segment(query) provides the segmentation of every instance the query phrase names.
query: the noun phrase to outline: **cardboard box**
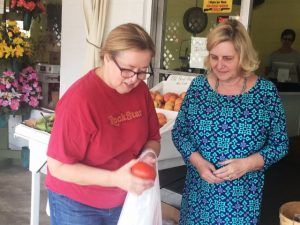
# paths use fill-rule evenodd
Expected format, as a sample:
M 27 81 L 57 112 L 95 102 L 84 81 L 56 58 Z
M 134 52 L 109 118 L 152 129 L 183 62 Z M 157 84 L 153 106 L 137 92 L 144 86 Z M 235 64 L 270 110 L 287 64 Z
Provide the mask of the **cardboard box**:
M 163 225 L 166 224 L 174 225 L 178 225 L 179 223 L 179 216 L 180 214 L 179 209 L 176 208 L 170 205 L 163 202 L 161 202 L 162 215 L 163 221 Z

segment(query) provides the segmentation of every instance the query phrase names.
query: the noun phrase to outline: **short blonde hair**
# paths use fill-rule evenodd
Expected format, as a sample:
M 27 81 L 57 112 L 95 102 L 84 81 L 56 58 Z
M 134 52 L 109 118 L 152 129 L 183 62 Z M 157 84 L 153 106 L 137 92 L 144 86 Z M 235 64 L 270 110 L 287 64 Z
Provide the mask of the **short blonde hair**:
M 236 51 L 237 51 L 240 57 L 240 61 L 239 64 L 244 76 L 248 76 L 259 67 L 259 62 L 258 55 L 256 51 L 253 46 L 252 42 L 248 33 L 244 26 L 239 21 L 230 19 L 219 24 L 208 34 L 207 39 L 207 43 L 206 47 L 209 52 L 217 45 L 223 42 L 228 41 L 232 42 Z M 211 67 L 209 59 L 209 54 L 205 59 L 204 64 L 208 71 L 210 71 Z
M 113 29 L 108 35 L 100 51 L 100 58 L 102 62 L 106 53 L 109 57 L 113 57 L 119 53 L 119 52 L 131 49 L 144 50 L 149 50 L 154 57 L 155 53 L 155 47 L 153 42 L 151 38 L 147 32 L 140 26 L 136 24 L 130 23 L 126 23 L 128 24 L 123 24 Z

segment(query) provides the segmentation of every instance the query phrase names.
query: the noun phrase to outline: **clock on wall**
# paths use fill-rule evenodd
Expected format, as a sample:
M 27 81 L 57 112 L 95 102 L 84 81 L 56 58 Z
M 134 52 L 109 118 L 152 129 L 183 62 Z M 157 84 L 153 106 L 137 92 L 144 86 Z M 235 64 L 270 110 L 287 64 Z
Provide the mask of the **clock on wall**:
M 191 33 L 195 36 L 196 34 L 200 33 L 206 28 L 208 21 L 208 17 L 206 13 L 204 13 L 202 8 L 196 6 L 196 7 L 189 8 L 184 14 L 183 19 L 183 23 L 184 27 L 187 31 Z

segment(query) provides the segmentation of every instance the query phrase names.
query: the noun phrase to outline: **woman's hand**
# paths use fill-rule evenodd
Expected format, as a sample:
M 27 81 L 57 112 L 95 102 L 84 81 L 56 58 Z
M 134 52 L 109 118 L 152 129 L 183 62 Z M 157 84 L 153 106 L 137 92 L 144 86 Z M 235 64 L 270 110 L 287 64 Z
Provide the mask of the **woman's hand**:
M 152 180 L 143 179 L 135 176 L 131 173 L 131 167 L 139 160 L 132 160 L 114 172 L 113 173 L 114 179 L 117 187 L 129 192 L 134 193 L 138 195 L 142 194 L 145 190 L 150 188 L 154 185 L 154 181 Z
M 191 163 L 194 165 L 198 172 L 201 178 L 209 183 L 220 183 L 224 181 L 224 180 L 216 176 L 213 172 L 216 170 L 213 164 L 203 158 L 198 152 L 195 152 L 191 154 L 190 159 Z
M 223 165 L 223 167 L 215 171 L 214 170 L 214 175 L 221 179 L 226 180 L 231 180 L 238 179 L 249 171 L 250 166 L 247 159 L 243 158 L 239 159 L 231 159 L 220 162 L 218 163 L 221 165 Z
M 255 154 L 248 156 L 250 157 L 235 159 L 231 159 L 220 162 L 218 163 L 224 166 L 223 167 L 215 171 L 214 172 L 215 175 L 220 178 L 226 180 L 232 180 L 237 179 L 241 177 L 248 172 L 258 170 L 262 168 L 264 164 L 264 160 L 263 158 L 260 154 L 256 153 Z

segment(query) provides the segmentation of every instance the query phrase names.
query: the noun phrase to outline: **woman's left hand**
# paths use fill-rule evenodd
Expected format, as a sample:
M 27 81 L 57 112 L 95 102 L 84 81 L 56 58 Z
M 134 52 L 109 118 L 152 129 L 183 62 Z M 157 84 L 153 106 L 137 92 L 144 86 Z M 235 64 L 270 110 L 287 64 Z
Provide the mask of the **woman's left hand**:
M 238 158 L 234 159 L 231 159 L 220 162 L 218 163 L 221 165 L 223 165 L 223 167 L 214 171 L 214 175 L 224 180 L 233 180 L 237 179 L 241 177 L 248 172 L 249 172 L 249 162 L 246 158 L 242 158 L 236 159 Z

